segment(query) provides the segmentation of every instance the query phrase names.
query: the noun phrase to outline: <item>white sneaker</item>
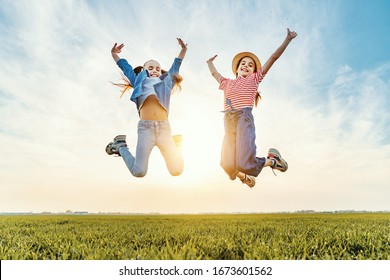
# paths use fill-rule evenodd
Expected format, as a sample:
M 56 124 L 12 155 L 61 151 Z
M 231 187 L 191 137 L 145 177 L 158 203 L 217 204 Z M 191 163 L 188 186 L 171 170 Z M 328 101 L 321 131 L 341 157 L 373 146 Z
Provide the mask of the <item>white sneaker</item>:
M 255 185 L 256 184 L 255 177 L 245 174 L 245 175 L 244 179 L 240 180 L 243 181 L 241 182 L 247 185 L 251 188 L 253 188 Z
M 107 145 L 105 150 L 108 155 L 114 155 L 112 154 L 120 155 L 119 152 L 119 148 L 123 146 L 125 147 L 127 146 L 126 141 L 126 135 L 119 135 L 114 138 L 113 142 L 111 142 Z
M 270 148 L 268 152 L 268 154 L 267 158 L 272 160 L 273 161 L 273 165 L 271 166 L 273 174 L 276 176 L 274 169 L 278 170 L 282 172 L 283 172 L 287 171 L 288 167 L 288 165 L 286 161 L 282 158 L 280 152 L 277 150 L 273 148 Z

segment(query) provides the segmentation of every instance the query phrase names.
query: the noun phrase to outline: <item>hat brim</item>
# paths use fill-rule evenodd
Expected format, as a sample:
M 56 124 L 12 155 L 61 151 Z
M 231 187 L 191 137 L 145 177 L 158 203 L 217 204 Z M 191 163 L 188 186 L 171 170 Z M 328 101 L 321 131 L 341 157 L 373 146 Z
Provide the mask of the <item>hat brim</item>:
M 239 53 L 233 58 L 232 63 L 232 70 L 234 74 L 236 74 L 239 63 L 243 57 L 249 57 L 254 60 L 254 61 L 256 65 L 256 70 L 258 71 L 261 67 L 261 63 L 258 57 L 254 54 L 250 52 L 243 52 Z

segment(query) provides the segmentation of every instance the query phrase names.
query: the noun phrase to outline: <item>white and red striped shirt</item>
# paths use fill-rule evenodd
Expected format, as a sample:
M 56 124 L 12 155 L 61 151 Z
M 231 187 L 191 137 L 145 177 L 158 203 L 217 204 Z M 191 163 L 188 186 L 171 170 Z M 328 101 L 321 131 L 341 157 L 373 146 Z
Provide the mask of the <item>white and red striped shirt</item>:
M 259 83 L 261 82 L 264 77 L 262 73 L 262 68 L 260 70 L 246 77 L 241 77 L 241 76 L 236 79 L 228 79 L 221 76 L 219 89 L 224 90 L 224 110 L 232 109 L 230 105 L 226 102 L 229 99 L 233 108 L 238 110 L 247 107 L 253 107 L 254 105 L 255 97 L 258 90 Z

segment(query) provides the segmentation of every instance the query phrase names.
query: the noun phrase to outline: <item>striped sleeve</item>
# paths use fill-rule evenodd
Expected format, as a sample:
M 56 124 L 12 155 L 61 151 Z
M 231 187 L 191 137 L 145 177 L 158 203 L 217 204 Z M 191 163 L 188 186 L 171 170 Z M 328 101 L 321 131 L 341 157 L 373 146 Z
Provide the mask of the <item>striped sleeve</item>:
M 258 84 L 262 81 L 265 76 L 265 75 L 262 74 L 262 67 L 260 67 L 259 72 L 258 70 L 255 74 L 254 72 L 254 81 Z
M 225 90 L 226 88 L 228 79 L 227 79 L 223 77 L 221 77 L 220 80 L 220 84 L 219 89 L 221 90 Z

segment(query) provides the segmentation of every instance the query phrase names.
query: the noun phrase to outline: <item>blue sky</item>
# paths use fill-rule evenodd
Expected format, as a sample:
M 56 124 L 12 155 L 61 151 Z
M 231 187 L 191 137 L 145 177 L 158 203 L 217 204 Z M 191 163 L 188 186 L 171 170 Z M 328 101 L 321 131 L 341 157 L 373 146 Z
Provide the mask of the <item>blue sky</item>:
M 41 211 L 141 212 L 186 213 L 211 212 L 266 212 L 310 209 L 319 211 L 336 210 L 390 210 L 389 204 L 390 124 L 390 57 L 388 49 L 390 42 L 390 4 L 386 1 L 185 1 L 149 1 L 147 6 L 141 1 L 0 1 L 0 150 L 0 212 Z M 120 71 L 111 58 L 110 49 L 115 42 L 126 44 L 121 55 L 134 65 L 140 65 L 150 59 L 157 59 L 163 67 L 168 67 L 180 50 L 176 37 L 182 37 L 189 47 L 180 71 L 184 79 L 181 92 L 172 96 L 170 116 L 173 133 L 183 134 L 184 143 L 185 171 L 180 177 L 170 177 L 158 149 L 152 152 L 148 174 L 143 179 L 131 177 L 121 158 L 107 156 L 103 150 L 116 134 L 126 134 L 130 150 L 135 149 L 138 114 L 128 95 L 119 99 L 120 91 L 109 83 L 120 79 Z M 230 181 L 218 164 L 223 133 L 222 94 L 208 70 L 205 60 L 218 53 L 215 64 L 222 76 L 231 77 L 230 63 L 235 53 L 252 50 L 264 62 L 283 41 L 287 27 L 299 33 L 259 86 L 263 99 L 254 113 L 256 125 L 258 156 L 264 156 L 270 147 L 278 148 L 289 164 L 289 170 L 275 177 L 269 169 L 264 169 L 257 179 L 256 188 L 249 189 L 238 181 Z
M 343 27 L 340 34 L 347 45 L 344 46 L 351 51 L 345 53 L 345 63 L 356 69 L 363 69 L 367 66 L 377 66 L 390 59 L 390 54 L 387 47 L 390 43 L 389 27 L 390 25 L 390 17 L 388 16 L 390 5 L 387 1 L 346 1 L 341 1 L 339 25 Z

